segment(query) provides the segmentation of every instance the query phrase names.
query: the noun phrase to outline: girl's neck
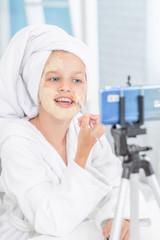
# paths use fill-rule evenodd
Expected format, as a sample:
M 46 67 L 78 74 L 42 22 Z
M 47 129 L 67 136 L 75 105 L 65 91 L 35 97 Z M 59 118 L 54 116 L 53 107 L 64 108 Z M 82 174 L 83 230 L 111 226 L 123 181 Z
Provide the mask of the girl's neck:
M 63 121 L 50 116 L 44 115 L 39 114 L 38 116 L 31 120 L 31 123 L 36 126 L 37 129 L 42 133 L 49 143 L 53 145 L 56 149 L 56 146 L 62 145 L 66 143 L 66 134 L 71 120 L 69 120 Z

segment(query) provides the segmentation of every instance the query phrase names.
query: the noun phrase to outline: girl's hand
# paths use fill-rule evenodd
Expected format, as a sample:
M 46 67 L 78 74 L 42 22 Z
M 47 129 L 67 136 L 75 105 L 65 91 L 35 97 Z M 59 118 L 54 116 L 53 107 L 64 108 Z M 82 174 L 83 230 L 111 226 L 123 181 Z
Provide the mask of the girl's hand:
M 105 129 L 101 124 L 99 119 L 99 115 L 96 115 L 87 113 L 78 119 L 78 123 L 80 127 L 80 130 L 78 140 L 78 144 L 76 157 L 75 161 L 82 167 L 84 168 L 89 154 L 92 148 L 96 142 L 97 141 L 95 135 L 99 137 L 100 137 L 105 133 Z M 92 127 L 90 127 L 91 125 L 92 123 Z M 92 128 L 93 126 L 93 130 Z
M 130 231 L 129 230 L 129 220 L 124 220 L 123 219 L 121 232 L 120 236 L 120 240 L 129 240 Z M 113 220 L 110 220 L 109 224 L 103 227 L 103 230 L 104 240 L 106 240 L 106 238 L 110 236 L 112 224 Z

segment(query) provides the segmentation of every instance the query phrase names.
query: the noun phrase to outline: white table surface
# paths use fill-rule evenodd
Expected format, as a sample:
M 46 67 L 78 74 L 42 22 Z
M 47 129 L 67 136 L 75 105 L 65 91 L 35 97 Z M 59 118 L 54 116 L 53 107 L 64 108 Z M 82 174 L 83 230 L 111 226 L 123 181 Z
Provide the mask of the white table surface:
M 29 239 L 30 240 L 75 240 L 104 240 L 104 239 L 101 233 L 96 230 L 95 222 L 93 221 L 87 221 L 89 222 L 84 222 L 77 227 L 72 233 L 65 237 L 58 238 L 56 237 L 45 236 L 41 236 Z M 140 233 L 140 240 L 160 240 L 160 210 L 158 207 L 156 202 L 153 201 L 148 203 L 148 206 L 150 210 L 150 215 L 152 223 L 152 225 L 148 227 L 144 227 L 139 229 Z

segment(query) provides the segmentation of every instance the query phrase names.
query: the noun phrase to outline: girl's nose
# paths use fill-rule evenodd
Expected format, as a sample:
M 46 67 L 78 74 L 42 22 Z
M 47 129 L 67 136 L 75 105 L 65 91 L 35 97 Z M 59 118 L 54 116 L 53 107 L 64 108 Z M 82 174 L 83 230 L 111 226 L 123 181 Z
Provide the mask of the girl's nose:
M 59 91 L 66 92 L 70 92 L 71 91 L 71 87 L 68 81 L 62 81 L 60 87 L 59 86 Z

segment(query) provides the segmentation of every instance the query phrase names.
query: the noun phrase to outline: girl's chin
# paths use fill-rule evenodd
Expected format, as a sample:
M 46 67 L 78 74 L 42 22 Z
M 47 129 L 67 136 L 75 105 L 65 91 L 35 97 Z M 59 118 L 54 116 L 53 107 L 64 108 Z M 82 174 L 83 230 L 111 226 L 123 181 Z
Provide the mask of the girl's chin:
M 80 110 L 77 108 L 59 108 L 53 111 L 47 111 L 47 112 L 57 119 L 62 120 L 69 120 L 73 118 Z

